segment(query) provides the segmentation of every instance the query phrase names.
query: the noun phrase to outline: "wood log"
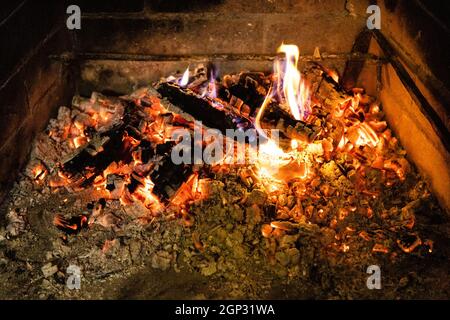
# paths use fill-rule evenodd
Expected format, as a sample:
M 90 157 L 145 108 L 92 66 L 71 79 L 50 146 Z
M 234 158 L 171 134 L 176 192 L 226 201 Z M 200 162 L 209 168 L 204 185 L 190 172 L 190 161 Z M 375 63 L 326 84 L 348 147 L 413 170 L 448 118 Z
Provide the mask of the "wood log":
M 232 106 L 236 107 L 243 110 L 249 114 L 252 117 L 256 116 L 256 112 L 263 102 L 270 86 L 270 81 L 264 73 L 256 72 L 245 72 L 235 76 L 225 76 L 221 84 L 215 85 L 218 89 L 218 96 L 223 100 L 227 102 Z
M 261 122 L 261 126 L 272 129 L 279 129 L 282 135 L 280 139 L 288 138 L 288 140 L 295 139 L 310 143 L 318 138 L 322 131 L 321 127 L 310 124 L 303 121 L 294 119 L 291 114 L 280 108 L 280 106 L 276 103 L 271 103 L 264 112 Z
M 195 118 L 202 121 L 206 125 L 210 127 L 216 128 L 223 132 L 227 129 L 236 129 L 244 122 L 244 129 L 254 128 L 253 124 L 254 118 L 247 113 L 242 112 L 242 103 L 237 105 L 232 105 L 224 101 L 217 99 L 213 101 L 206 98 L 201 98 L 189 89 L 182 89 L 178 85 L 171 83 L 160 83 L 157 88 L 161 95 L 168 98 L 170 102 L 178 106 L 184 111 L 189 113 Z M 261 121 L 263 126 L 270 129 L 279 129 L 281 132 L 280 138 L 288 140 L 293 139 L 299 139 L 304 141 L 311 142 L 315 140 L 321 132 L 321 128 L 307 123 L 303 121 L 296 120 L 287 112 L 274 102 L 265 112 Z M 264 101 L 264 96 L 256 92 L 256 85 L 253 83 L 253 90 L 247 85 L 246 90 L 236 90 L 235 93 L 248 91 L 253 92 L 250 96 L 254 97 L 258 96 L 258 99 L 254 98 L 253 103 L 260 98 Z M 254 115 L 260 106 L 253 105 L 249 110 L 255 110 Z M 223 106 L 220 108 L 214 107 L 214 101 Z M 246 88 L 242 82 L 235 87 Z M 247 83 L 251 82 L 246 74 Z
M 192 173 L 193 165 L 183 164 L 174 164 L 171 158 L 171 154 L 167 153 L 160 162 L 156 169 L 150 173 L 150 178 L 154 184 L 153 193 L 161 199 L 167 200 L 171 198 L 180 187 L 189 177 Z
M 245 130 L 248 129 L 253 128 L 253 124 L 246 118 L 239 116 L 232 112 L 231 107 L 224 102 L 201 97 L 191 90 L 182 88 L 174 83 L 166 82 L 162 82 L 157 85 L 157 90 L 161 95 L 169 100 L 173 104 L 203 123 L 207 127 L 218 129 L 225 134 L 227 129 L 236 129 L 241 128 Z

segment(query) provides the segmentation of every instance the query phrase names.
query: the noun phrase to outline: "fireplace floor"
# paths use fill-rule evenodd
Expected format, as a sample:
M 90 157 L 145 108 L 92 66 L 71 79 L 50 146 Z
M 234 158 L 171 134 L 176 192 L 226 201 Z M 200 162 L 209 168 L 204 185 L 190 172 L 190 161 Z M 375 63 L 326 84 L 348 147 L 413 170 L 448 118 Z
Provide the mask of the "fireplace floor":
M 66 183 L 70 178 L 54 169 L 50 178 L 48 163 L 44 168 L 35 156 L 39 147 L 41 158 L 55 156 L 49 149 L 42 153 L 42 137 L 50 138 L 53 129 L 70 118 L 70 109 L 60 109 L 59 122 L 50 121 L 49 130 L 39 137 L 29 164 L 1 208 L 5 213 L 7 227 L 0 232 L 0 281 L 4 284 L 0 290 L 0 297 L 8 298 L 57 299 L 132 299 L 136 298 L 169 299 L 285 299 L 351 299 L 374 298 L 394 299 L 427 298 L 448 298 L 450 289 L 448 277 L 450 250 L 448 245 L 450 224 L 423 180 L 412 164 L 407 175 L 387 170 L 382 182 L 395 181 L 374 193 L 366 186 L 355 189 L 351 175 L 337 165 L 337 157 L 315 163 L 317 176 L 309 177 L 306 183 L 299 179 L 288 184 L 289 193 L 275 193 L 257 177 L 249 184 L 254 165 L 221 165 L 196 172 L 195 178 L 185 181 L 170 201 L 194 197 L 187 208 L 184 203 L 176 202 L 177 209 L 164 214 L 155 214 L 157 202 L 147 202 L 150 196 L 140 197 L 136 192 L 124 199 L 112 196 L 120 181 L 116 176 L 112 182 L 92 180 L 83 172 L 91 183 L 88 187 Z M 372 265 L 380 266 L 382 290 L 369 290 L 367 286 L 367 268 Z M 68 283 L 74 268 L 79 270 L 81 289 L 72 289 Z M 192 184 L 201 185 L 208 190 L 199 199 L 191 195 Z M 115 98 L 97 97 L 105 107 L 117 106 Z M 304 197 L 301 204 L 296 203 L 293 190 L 301 189 Z M 66 170 L 75 166 L 77 153 L 64 163 Z M 138 182 L 137 191 L 145 192 L 147 184 Z M 341 95 L 328 86 L 329 98 Z M 153 116 L 153 105 L 159 104 L 151 97 L 149 113 Z M 364 113 L 351 121 L 364 122 Z M 77 97 L 73 102 L 79 107 L 84 102 Z M 361 163 L 368 160 L 362 155 L 358 155 Z M 116 186 L 107 192 L 102 186 Z M 166 101 L 162 101 L 163 106 L 172 106 Z M 88 172 L 92 168 L 76 168 Z M 115 175 L 123 172 L 115 168 Z M 174 116 L 171 121 L 182 121 Z M 361 146 L 359 152 L 368 152 Z M 372 181 L 382 178 L 375 176 Z
M 192 235 L 193 231 L 180 225 L 179 221 L 169 221 L 158 218 L 148 225 L 130 225 L 116 231 L 94 226 L 64 241 L 53 226 L 51 213 L 57 208 L 71 205 L 73 199 L 66 201 L 59 195 L 42 205 L 37 197 L 33 206 L 27 207 L 27 219 L 31 227 L 19 237 L 1 241 L 0 297 L 22 299 L 246 299 L 443 299 L 449 297 L 448 268 L 448 233 L 450 225 L 426 213 L 418 214 L 416 227 L 421 236 L 434 239 L 436 253 L 428 255 L 421 253 L 403 254 L 395 258 L 382 254 L 374 254 L 363 246 L 359 237 L 348 239 L 348 245 L 353 248 L 362 247 L 345 253 L 332 252 L 324 243 L 333 241 L 323 228 L 312 234 L 301 234 L 299 270 L 292 265 L 283 266 L 278 263 L 269 263 L 263 254 L 267 249 L 261 240 L 260 232 L 251 231 L 249 236 L 230 245 L 228 236 L 222 240 L 211 226 L 217 224 L 236 230 L 246 229 L 236 217 L 227 216 L 223 208 L 211 204 L 221 200 L 220 196 L 214 197 L 196 209 L 196 216 L 204 215 L 195 229 L 208 244 L 213 243 L 222 249 L 215 255 L 199 253 L 193 246 Z M 382 290 L 367 290 L 367 265 L 380 265 L 382 272 Z M 81 267 L 81 290 L 71 290 L 67 288 L 67 267 L 72 264 Z M 252 252 L 240 252 L 239 241 L 242 245 L 254 248 Z M 225 267 L 219 267 L 215 261 L 219 255 Z M 52 272 L 49 266 L 58 266 Z M 112 240 L 106 251 L 105 244 Z M 246 214 L 243 209 L 237 216 Z M 233 238 L 238 233 L 228 233 Z

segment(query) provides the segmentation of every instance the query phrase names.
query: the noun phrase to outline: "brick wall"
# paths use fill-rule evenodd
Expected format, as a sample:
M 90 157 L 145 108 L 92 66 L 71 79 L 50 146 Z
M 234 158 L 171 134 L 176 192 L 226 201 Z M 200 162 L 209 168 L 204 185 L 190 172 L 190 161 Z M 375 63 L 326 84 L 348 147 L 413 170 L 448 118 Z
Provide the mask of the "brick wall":
M 2 42 L 2 50 L 0 50 L 0 194 L 0 203 L 10 184 L 15 178 L 18 171 L 25 162 L 36 133 L 42 130 L 59 105 L 67 103 L 69 87 L 66 80 L 68 75 L 67 69 L 60 63 L 56 62 L 48 57 L 52 54 L 57 54 L 70 48 L 70 39 L 66 31 L 61 28 L 65 10 L 62 2 L 53 1 L 48 3 L 28 0 L 16 1 L 12 0 L 2 4 L 3 8 L 0 18 L 0 38 Z
M 300 46 L 302 54 L 312 54 L 316 45 L 323 51 L 335 53 L 349 52 L 357 34 L 365 25 L 367 1 L 363 0 L 250 0 L 244 1 L 230 0 L 194 1 L 156 0 L 150 1 L 134 0 L 122 5 L 120 11 L 86 1 L 74 1 L 79 4 L 84 15 L 82 30 L 77 32 L 79 52 L 116 53 L 151 55 L 239 54 L 273 54 L 282 41 L 295 43 Z M 353 16 L 346 8 L 347 1 L 354 5 Z
M 312 55 L 315 47 L 319 47 L 322 53 L 349 53 L 356 36 L 365 27 L 367 0 L 197 0 L 132 0 L 121 4 L 121 8 L 114 8 L 91 1 L 76 1 L 83 13 L 82 29 L 75 32 L 76 42 L 76 50 L 80 55 L 80 93 L 86 95 L 94 89 L 118 93 L 125 93 L 134 87 L 142 85 L 186 68 L 188 64 L 202 63 L 213 60 L 221 72 L 245 70 L 269 70 L 272 65 L 271 57 L 282 42 L 298 44 L 302 55 Z M 334 61 L 341 69 L 346 61 Z M 268 58 L 264 60 L 253 61 L 254 56 Z M 348 10 L 349 4 L 353 5 L 353 11 Z

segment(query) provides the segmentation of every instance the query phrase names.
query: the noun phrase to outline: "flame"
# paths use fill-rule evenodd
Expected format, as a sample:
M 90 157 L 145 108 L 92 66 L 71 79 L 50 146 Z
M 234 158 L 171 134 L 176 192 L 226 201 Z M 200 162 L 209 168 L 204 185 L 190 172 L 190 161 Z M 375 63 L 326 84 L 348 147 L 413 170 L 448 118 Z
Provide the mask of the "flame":
M 217 92 L 215 80 L 213 72 L 211 70 L 210 77 L 210 78 L 207 85 L 201 90 L 201 98 L 208 97 L 212 99 L 216 99 L 217 97 Z
M 210 80 L 208 84 L 207 93 L 209 97 L 214 99 L 217 98 L 217 95 L 215 81 L 212 70 L 211 73 Z
M 254 124 L 255 128 L 259 135 L 267 139 L 268 139 L 266 132 L 262 129 L 261 124 L 260 126 L 262 116 L 264 113 L 265 109 L 271 100 L 272 96 L 273 89 L 274 88 L 270 87 L 266 96 L 255 118 Z
M 41 164 L 39 164 L 32 169 L 33 178 L 36 180 L 42 180 L 44 179 L 46 175 L 46 171 L 45 167 Z
M 185 87 L 188 84 L 189 80 L 189 66 L 188 66 L 184 73 L 183 74 L 183 75 L 179 83 L 179 84 L 181 87 Z
M 299 153 L 295 153 L 299 146 L 299 142 L 295 139 L 291 140 L 291 151 L 287 152 L 283 151 L 272 137 L 268 137 L 267 133 L 261 128 L 261 119 L 267 106 L 272 98 L 273 87 L 270 87 L 269 91 L 255 118 L 255 128 L 259 135 L 267 139 L 265 143 L 260 144 L 257 157 L 257 161 L 259 169 L 258 176 L 262 179 L 268 180 L 268 189 L 270 193 L 278 190 L 277 184 L 281 184 L 291 178 L 299 178 L 303 179 L 307 177 L 309 173 L 309 165 L 303 161 L 299 161 Z M 291 174 L 286 174 L 286 168 L 292 168 Z M 293 168 L 298 168 L 294 170 Z
M 133 194 L 132 197 L 137 200 L 141 201 L 148 209 L 154 210 L 156 211 L 161 209 L 162 205 L 159 200 L 157 196 L 152 193 L 154 185 L 154 183 L 149 178 L 145 178 L 144 181 L 144 185 L 139 186 Z
M 290 109 L 292 114 L 296 120 L 304 120 L 307 116 L 310 110 L 310 98 L 309 89 L 304 80 L 302 79 L 301 74 L 298 69 L 299 49 L 296 45 L 288 45 L 282 44 L 276 52 L 285 54 L 284 68 L 279 60 L 276 61 L 274 66 L 276 75 L 277 95 L 281 103 L 287 103 Z

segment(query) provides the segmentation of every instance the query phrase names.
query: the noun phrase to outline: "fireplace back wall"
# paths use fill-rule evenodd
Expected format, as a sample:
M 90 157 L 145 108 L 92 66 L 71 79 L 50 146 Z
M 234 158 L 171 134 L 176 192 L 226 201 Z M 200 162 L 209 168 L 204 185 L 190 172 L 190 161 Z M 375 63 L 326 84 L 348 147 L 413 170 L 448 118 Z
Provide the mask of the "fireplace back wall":
M 267 57 L 273 57 L 277 47 L 283 42 L 298 44 L 302 55 L 312 55 L 317 46 L 322 53 L 341 54 L 350 52 L 356 36 L 365 26 L 366 12 L 368 1 L 351 1 L 353 7 L 349 7 L 349 1 L 342 0 L 322 1 L 313 0 L 283 1 L 254 0 L 248 1 L 143 1 L 135 0 L 113 10 L 106 6 L 93 5 L 87 1 L 79 3 L 84 12 L 82 29 L 76 32 L 76 52 L 80 62 L 81 87 L 79 89 L 82 94 L 89 94 L 93 89 L 113 91 L 117 93 L 124 93 L 136 86 L 142 85 L 177 71 L 183 70 L 192 62 L 214 61 L 219 66 L 219 70 L 225 72 L 223 68 L 234 71 L 249 68 L 270 70 L 272 64 Z

